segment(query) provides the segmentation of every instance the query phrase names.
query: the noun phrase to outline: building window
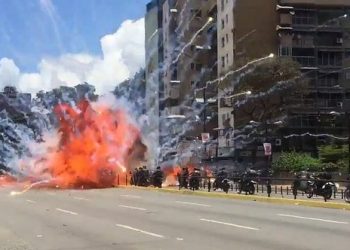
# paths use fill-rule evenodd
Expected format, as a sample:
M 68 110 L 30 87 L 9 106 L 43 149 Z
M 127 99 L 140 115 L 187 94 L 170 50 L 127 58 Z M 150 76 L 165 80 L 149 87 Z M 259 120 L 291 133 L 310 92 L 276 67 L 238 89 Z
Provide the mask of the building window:
M 292 48 L 288 47 L 281 47 L 279 50 L 279 56 L 291 56 L 292 54 Z
M 228 62 L 229 58 L 228 60 L 228 54 L 226 54 L 226 64 L 230 63 Z
M 225 47 L 225 39 L 226 38 L 222 37 L 221 44 L 222 47 Z
M 196 64 L 196 70 L 199 71 L 202 69 L 202 64 Z
M 225 4 L 225 0 L 221 0 L 221 9 L 223 12 Z
M 195 64 L 193 63 L 190 64 L 191 70 L 194 70 L 195 66 Z
M 193 86 L 195 82 L 192 80 L 191 82 L 191 86 Z
M 341 53 L 333 52 L 324 52 L 322 51 L 318 53 L 318 63 L 319 65 L 328 66 L 341 66 L 342 62 L 342 57 Z
M 225 57 L 221 57 L 221 65 L 223 69 L 225 66 Z
M 228 14 L 226 14 L 226 24 L 228 24 Z
M 315 20 L 314 15 L 312 12 L 304 12 L 300 11 L 300 12 L 293 16 L 293 24 L 296 25 L 313 25 L 315 24 Z
M 350 59 L 350 50 L 346 50 L 345 53 L 345 59 Z
M 346 80 L 350 80 L 350 72 L 346 72 L 346 77 L 345 75 Z
M 229 39 L 229 37 L 227 33 L 226 35 L 226 43 L 228 43 Z
M 224 19 L 222 19 L 221 22 L 221 28 L 224 29 L 225 25 Z

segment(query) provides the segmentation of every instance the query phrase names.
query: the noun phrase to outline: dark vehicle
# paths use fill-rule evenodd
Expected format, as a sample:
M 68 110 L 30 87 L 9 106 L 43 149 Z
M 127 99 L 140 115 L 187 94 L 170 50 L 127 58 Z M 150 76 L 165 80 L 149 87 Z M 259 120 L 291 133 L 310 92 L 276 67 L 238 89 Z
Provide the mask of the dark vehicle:
M 307 188 L 306 192 L 308 198 L 312 198 L 314 194 L 315 195 L 318 195 L 323 196 L 325 201 L 329 200 L 331 198 L 335 184 L 332 180 L 331 182 L 332 177 L 329 173 L 325 172 L 322 172 L 322 173 L 311 175 L 311 179 L 307 183 Z
M 146 187 L 150 185 L 150 179 L 149 172 L 146 166 L 143 166 L 145 167 L 139 169 L 138 174 L 138 178 L 137 176 L 138 181 L 137 185 L 140 186 Z
M 309 184 L 308 183 L 311 177 L 311 173 L 310 173 L 307 171 L 300 171 L 302 172 L 295 173 L 295 180 L 294 180 L 292 185 L 292 189 L 297 191 L 298 190 L 307 193 Z
M 228 193 L 228 191 L 230 187 L 229 181 L 228 179 L 228 175 L 224 167 L 217 175 L 215 180 L 213 184 L 214 190 L 214 191 L 218 189 L 222 189 L 224 192 Z
M 160 167 L 157 167 L 156 171 L 153 173 L 151 178 L 152 184 L 155 187 L 162 188 L 163 176 L 163 172 L 162 172 Z
M 248 193 L 252 195 L 255 193 L 255 186 L 256 182 L 253 179 L 257 177 L 258 174 L 253 170 L 247 170 L 241 177 L 241 178 L 238 183 L 239 185 L 239 189 L 238 193 L 241 193 L 242 191 Z
M 344 193 L 344 198 L 347 203 L 350 203 L 350 181 L 349 183 L 350 179 L 348 176 L 347 181 L 348 179 L 347 187 Z
M 195 168 L 193 172 L 190 175 L 189 183 L 190 189 L 194 191 L 194 190 L 198 190 L 200 185 L 200 173 L 199 169 Z
M 181 172 L 179 176 L 178 175 L 179 181 L 179 186 L 180 190 L 182 188 L 186 188 L 187 190 L 188 186 L 188 182 L 189 172 L 187 167 L 183 167 Z

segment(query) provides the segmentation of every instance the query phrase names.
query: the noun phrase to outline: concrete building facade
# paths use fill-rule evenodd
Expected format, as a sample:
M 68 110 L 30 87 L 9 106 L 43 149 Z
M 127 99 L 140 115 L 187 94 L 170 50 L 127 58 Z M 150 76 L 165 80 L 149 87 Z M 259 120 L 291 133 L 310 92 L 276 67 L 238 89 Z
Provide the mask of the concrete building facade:
M 309 92 L 296 101 L 301 102 L 301 108 L 294 110 L 290 110 L 290 121 L 284 133 L 301 133 L 308 132 L 318 134 L 326 133 L 331 134 L 348 134 L 347 125 L 343 118 L 339 120 L 329 115 L 334 111 L 347 113 L 350 109 L 349 103 L 350 77 L 349 68 L 350 58 L 350 0 L 336 0 L 332 1 L 320 0 L 280 0 L 276 8 L 279 18 L 277 29 L 279 40 L 278 55 L 285 57 L 291 57 L 300 64 L 303 75 L 309 79 Z M 305 151 L 314 151 L 317 155 L 317 146 L 330 138 L 321 137 L 317 138 L 294 138 L 283 142 L 287 147 Z
M 219 108 L 218 106 L 219 143 L 218 156 L 233 156 L 234 152 L 234 118 L 232 114 L 232 104 L 233 100 L 225 97 L 236 94 L 233 82 L 237 81 L 237 76 L 224 76 L 237 69 L 252 60 L 268 56 L 269 54 L 277 52 L 277 36 L 276 32 L 277 18 L 276 8 L 277 0 L 217 0 L 218 18 L 217 36 L 218 42 L 218 77 L 222 79 L 219 83 Z
M 145 92 L 145 104 L 146 114 L 148 118 L 148 125 L 145 134 L 146 143 L 149 147 L 148 152 L 148 157 L 149 161 L 147 165 L 154 166 L 158 165 L 159 150 L 160 146 L 159 141 L 160 117 L 161 105 L 160 101 L 163 97 L 163 82 L 162 75 L 163 55 L 162 22 L 162 10 L 163 0 L 154 0 L 146 5 L 145 28 L 145 56 L 146 54 L 145 63 L 146 66 L 145 71 L 145 79 L 146 83 Z

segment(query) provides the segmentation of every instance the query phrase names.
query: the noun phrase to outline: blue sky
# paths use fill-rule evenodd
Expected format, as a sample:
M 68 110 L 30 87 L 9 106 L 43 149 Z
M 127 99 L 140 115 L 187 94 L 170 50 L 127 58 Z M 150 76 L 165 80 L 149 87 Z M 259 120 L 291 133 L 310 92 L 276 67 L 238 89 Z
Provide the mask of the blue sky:
M 115 32 L 122 22 L 127 19 L 135 20 L 144 16 L 146 3 L 150 0 L 52 0 L 51 3 L 54 11 L 52 14 L 50 7 L 45 9 L 42 5 L 50 2 L 46 0 L 0 0 L 0 58 L 6 57 L 13 59 L 22 72 L 31 72 L 37 70 L 37 65 L 43 57 L 53 56 L 57 56 L 68 53 L 80 53 L 101 54 L 100 38 L 107 34 Z

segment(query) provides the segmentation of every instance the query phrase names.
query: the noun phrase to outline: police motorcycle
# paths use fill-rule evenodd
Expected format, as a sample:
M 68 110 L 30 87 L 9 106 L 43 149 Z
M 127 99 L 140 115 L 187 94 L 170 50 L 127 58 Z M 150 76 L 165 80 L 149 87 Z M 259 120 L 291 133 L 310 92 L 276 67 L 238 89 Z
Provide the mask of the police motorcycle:
M 180 174 L 178 174 L 179 184 L 179 189 L 184 188 L 188 189 L 188 184 L 189 172 L 187 167 L 183 167 Z
M 139 186 L 148 187 L 150 184 L 150 178 L 149 171 L 145 165 L 143 168 L 139 168 L 139 170 L 137 174 L 138 175 L 137 178 L 137 185 Z
M 344 198 L 347 203 L 350 203 L 350 184 L 349 180 L 350 182 L 350 177 L 347 178 L 348 181 L 346 189 L 344 193 Z
M 246 170 L 242 175 L 239 181 L 238 182 L 238 193 L 241 193 L 242 191 L 251 194 L 249 195 L 253 195 L 255 193 L 255 189 L 256 181 L 252 180 L 257 177 L 257 175 L 256 171 L 252 170 Z
M 198 168 L 194 168 L 194 171 L 190 174 L 189 183 L 190 189 L 194 191 L 194 190 L 198 190 L 200 185 L 200 179 L 201 175 L 200 174 L 200 170 Z
M 292 185 L 292 190 L 298 190 L 303 192 L 307 194 L 309 185 L 308 181 L 309 181 L 311 177 L 311 173 L 307 171 L 302 171 L 294 173 L 295 177 L 295 178 Z
M 228 174 L 225 169 L 226 168 L 222 168 L 220 172 L 216 175 L 216 178 L 213 184 L 214 190 L 215 192 L 217 189 L 221 189 L 226 193 L 228 193 L 230 186 L 230 182 L 228 178 Z
M 155 173 L 154 171 L 151 177 L 151 182 L 154 187 L 162 188 L 163 176 L 163 172 L 162 172 L 160 167 L 158 166 L 156 169 Z
M 321 172 L 321 173 L 311 175 L 311 179 L 307 181 L 307 188 L 306 190 L 307 198 L 312 198 L 314 194 L 315 195 L 323 196 L 325 201 L 329 200 L 332 197 L 333 189 L 336 189 L 335 184 L 332 180 L 331 182 L 332 177 L 329 173 L 325 172 Z

